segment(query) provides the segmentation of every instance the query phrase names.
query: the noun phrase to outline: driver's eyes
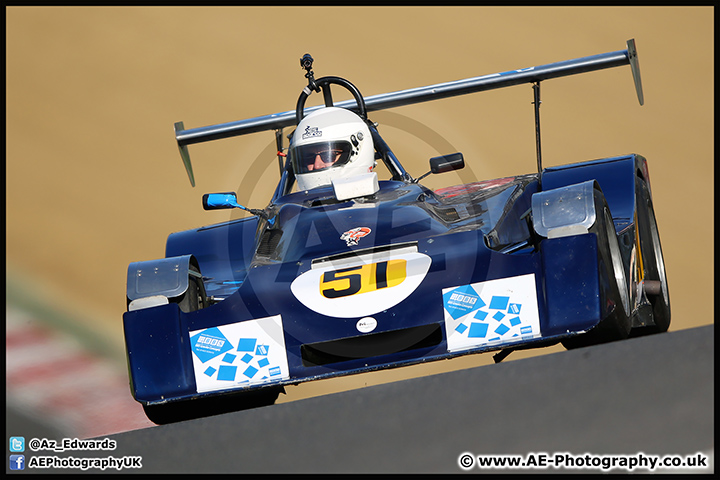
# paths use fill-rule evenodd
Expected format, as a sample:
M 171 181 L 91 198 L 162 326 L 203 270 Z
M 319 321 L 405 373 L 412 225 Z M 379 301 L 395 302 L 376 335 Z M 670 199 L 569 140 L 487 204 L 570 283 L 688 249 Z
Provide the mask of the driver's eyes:
M 330 151 L 326 150 L 324 151 L 311 153 L 307 154 L 306 161 L 307 164 L 314 164 L 315 160 L 319 156 L 323 163 L 330 163 L 334 162 L 338 155 L 339 155 L 343 152 L 340 150 L 334 150 Z

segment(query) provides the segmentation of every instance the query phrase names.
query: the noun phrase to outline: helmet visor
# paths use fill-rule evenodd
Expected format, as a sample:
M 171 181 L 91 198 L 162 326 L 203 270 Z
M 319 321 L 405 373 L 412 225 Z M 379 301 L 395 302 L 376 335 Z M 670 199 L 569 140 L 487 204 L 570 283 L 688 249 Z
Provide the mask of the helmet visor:
M 296 174 L 301 174 L 323 170 L 331 167 L 345 165 L 350 158 L 351 148 L 350 142 L 342 142 L 330 142 L 299 146 L 295 148 L 292 154 L 292 160 Z

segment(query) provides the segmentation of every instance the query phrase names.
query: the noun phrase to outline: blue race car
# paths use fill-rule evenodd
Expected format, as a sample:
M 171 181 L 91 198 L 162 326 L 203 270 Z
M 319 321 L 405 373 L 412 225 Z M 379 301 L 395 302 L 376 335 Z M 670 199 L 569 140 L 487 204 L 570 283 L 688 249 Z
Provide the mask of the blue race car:
M 286 385 L 492 350 L 498 362 L 514 350 L 561 344 L 574 348 L 667 330 L 670 322 L 669 295 L 645 157 L 633 154 L 550 168 L 542 168 L 539 128 L 540 82 L 552 78 L 630 64 L 640 104 L 643 100 L 635 42 L 629 39 L 626 50 L 364 98 L 353 84 L 341 77 L 315 78 L 310 54 L 300 59 L 308 82 L 292 111 L 201 128 L 185 129 L 181 122 L 175 125 L 176 139 L 192 186 L 195 181 L 187 148 L 191 144 L 262 131 L 275 131 L 281 174 L 276 190 L 265 209 L 251 209 L 237 203 L 236 193 L 205 194 L 202 201 L 206 209 L 241 208 L 251 216 L 169 235 L 164 259 L 134 262 L 128 267 L 127 306 L 123 319 L 132 394 L 153 421 L 159 424 L 273 403 Z M 454 153 L 429 159 L 430 172 L 413 179 L 380 135 L 367 112 L 530 82 L 534 93 L 538 167 L 534 173 L 431 190 L 420 183 L 424 176 L 464 168 L 464 156 Z M 354 99 L 333 103 L 330 85 L 349 90 Z M 305 108 L 305 100 L 314 92 L 323 94 L 324 105 Z M 294 127 L 288 147 L 283 146 L 285 127 Z M 375 167 L 380 163 L 387 171 L 381 181 Z

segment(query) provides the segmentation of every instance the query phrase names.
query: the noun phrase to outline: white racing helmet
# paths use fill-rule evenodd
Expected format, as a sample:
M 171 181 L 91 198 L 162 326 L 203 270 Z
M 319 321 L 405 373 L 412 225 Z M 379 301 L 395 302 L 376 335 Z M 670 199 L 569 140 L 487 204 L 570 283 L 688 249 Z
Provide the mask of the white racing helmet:
M 292 137 L 289 148 L 290 159 L 296 176 L 299 190 L 307 190 L 321 186 L 330 185 L 334 179 L 345 178 L 372 171 L 375 164 L 374 148 L 369 128 L 359 116 L 347 109 L 336 107 L 325 107 L 309 114 L 299 123 Z

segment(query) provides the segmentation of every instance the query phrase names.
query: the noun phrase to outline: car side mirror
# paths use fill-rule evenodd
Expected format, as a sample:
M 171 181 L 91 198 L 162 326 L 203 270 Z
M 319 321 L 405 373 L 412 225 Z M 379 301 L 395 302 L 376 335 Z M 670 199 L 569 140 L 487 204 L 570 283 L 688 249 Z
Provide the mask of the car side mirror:
M 233 191 L 228 193 L 218 193 L 204 194 L 202 200 L 204 209 L 207 210 L 226 209 L 237 208 L 246 209 L 243 206 L 238 204 L 236 195 Z
M 239 208 L 259 217 L 267 220 L 270 225 L 274 224 L 274 220 L 264 210 L 248 208 L 238 203 L 236 195 L 234 192 L 228 192 L 226 193 L 218 193 L 204 194 L 202 200 L 204 210 L 210 210 Z
M 416 183 L 431 174 L 445 173 L 446 172 L 461 169 L 465 167 L 463 154 L 459 152 L 451 154 L 434 157 L 429 160 L 431 171 L 426 173 L 413 181 Z
M 447 171 L 458 170 L 464 168 L 464 158 L 461 152 L 450 154 L 431 158 L 429 162 L 431 169 L 431 173 L 435 174 L 449 172 Z

